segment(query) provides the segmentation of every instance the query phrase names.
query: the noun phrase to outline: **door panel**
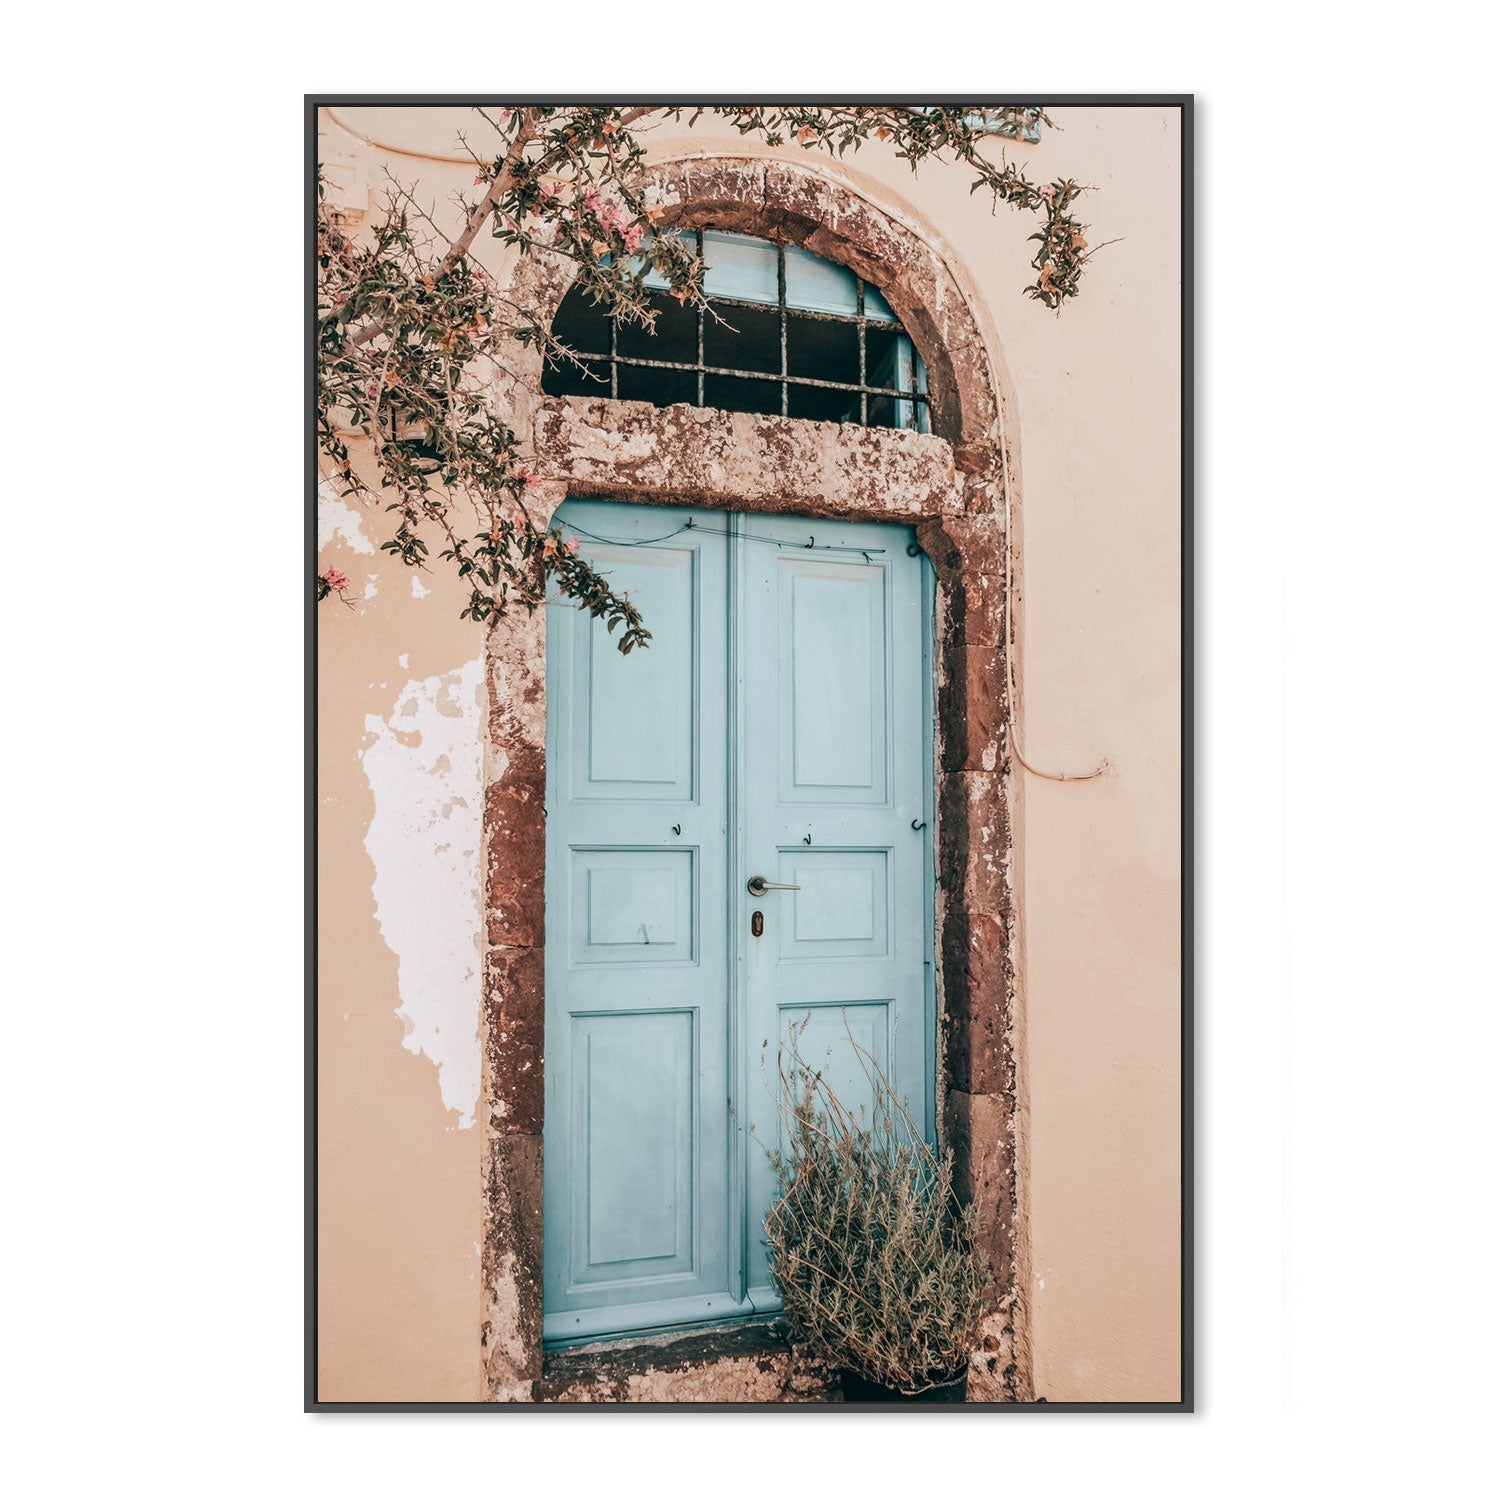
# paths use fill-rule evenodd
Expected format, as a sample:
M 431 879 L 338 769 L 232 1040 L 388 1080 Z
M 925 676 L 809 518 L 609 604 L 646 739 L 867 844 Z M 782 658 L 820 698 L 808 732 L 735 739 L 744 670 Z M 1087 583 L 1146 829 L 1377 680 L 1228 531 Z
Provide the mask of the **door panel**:
M 618 544 L 582 543 L 618 588 L 631 588 L 654 634 L 649 648 L 622 656 L 604 626 L 571 606 L 548 606 L 548 683 L 546 1127 L 544 1134 L 544 1334 L 552 1339 L 733 1314 L 739 1303 L 730 1298 L 730 1129 L 725 1038 L 729 1026 L 726 941 L 727 733 L 727 538 L 683 530 L 690 512 L 572 500 L 558 516 Z
M 594 545 L 589 554 L 619 592 L 629 592 L 648 620 L 653 637 L 649 648 L 622 657 L 614 637 L 602 625 L 573 631 L 578 725 L 586 737 L 573 748 L 575 798 L 627 798 L 643 801 L 683 801 L 693 796 L 696 673 L 694 660 L 698 549 L 681 547 L 629 548 Z M 649 715 L 639 711 L 642 702 L 653 706 Z
M 695 954 L 695 852 L 690 849 L 587 849 L 574 847 L 571 851 L 573 871 L 573 939 L 571 954 L 574 965 L 595 963 L 660 965 L 693 962 Z
M 767 1280 L 761 1225 L 773 1185 L 764 1149 L 780 1132 L 769 1086 L 778 1038 L 807 1017 L 802 1053 L 827 1064 L 835 1088 L 854 1110 L 871 1106 L 871 1083 L 844 1039 L 852 1034 L 924 1121 L 932 1115 L 929 688 L 924 643 L 930 628 L 922 558 L 909 555 L 910 529 L 569 500 L 557 517 L 617 588 L 630 588 L 654 636 L 648 649 L 622 658 L 602 626 L 567 605 L 548 607 L 548 844 L 544 1334 L 553 1340 L 762 1312 L 776 1305 Z M 754 874 L 795 889 L 751 897 L 745 883 Z
M 890 925 L 890 854 L 887 849 L 821 850 L 805 848 L 778 854 L 777 883 L 799 887 L 789 894 L 789 918 L 780 925 L 777 947 L 781 964 L 850 958 L 883 958 L 889 955 Z
M 784 802 L 884 802 L 886 795 L 886 570 L 863 562 L 829 562 L 773 553 L 778 588 L 777 621 L 768 621 L 779 641 L 778 703 L 771 705 L 779 725 L 780 798 Z M 756 562 L 766 560 L 757 549 Z
M 647 1279 L 691 1272 L 693 1265 L 695 1010 L 574 1016 L 572 1030 L 572 1163 L 583 1201 L 574 1223 L 572 1279 L 574 1285 L 602 1280 Z M 621 1151 L 621 1141 L 629 1141 L 632 1149 Z
M 743 1001 L 752 1060 L 744 1113 L 757 1143 L 780 1140 L 780 1123 L 766 1079 L 775 1077 L 777 1043 L 807 1017 L 798 1048 L 809 1062 L 826 1067 L 836 1092 L 856 1109 L 870 1106 L 871 1085 L 846 1038 L 868 1051 L 918 1121 L 926 1119 L 933 1081 L 926 1077 L 929 978 L 927 943 L 934 910 L 925 868 L 924 790 L 931 775 L 922 750 L 929 702 L 924 686 L 922 558 L 907 554 L 914 534 L 906 527 L 747 516 L 739 559 L 744 595 L 742 748 L 745 786 L 744 871 L 734 883 L 744 929 L 754 909 L 764 913 L 764 936 L 744 943 Z M 748 1209 L 744 1246 L 748 1298 L 759 1311 L 780 1305 L 768 1284 L 761 1227 L 774 1185 L 764 1150 L 756 1144 L 747 1157 Z M 755 873 L 797 889 L 750 896 L 744 882 Z M 810 536 L 836 553 L 806 550 Z M 776 639 L 774 654 L 756 646 Z
M 787 1027 L 807 1022 L 797 1044 L 807 1061 L 822 1066 L 832 1091 L 855 1117 L 868 1122 L 874 1101 L 873 1081 L 848 1043 L 850 1036 L 875 1062 L 876 1067 L 890 1075 L 895 1006 L 889 997 L 865 1002 L 778 1006 L 781 1035 L 786 1035 Z

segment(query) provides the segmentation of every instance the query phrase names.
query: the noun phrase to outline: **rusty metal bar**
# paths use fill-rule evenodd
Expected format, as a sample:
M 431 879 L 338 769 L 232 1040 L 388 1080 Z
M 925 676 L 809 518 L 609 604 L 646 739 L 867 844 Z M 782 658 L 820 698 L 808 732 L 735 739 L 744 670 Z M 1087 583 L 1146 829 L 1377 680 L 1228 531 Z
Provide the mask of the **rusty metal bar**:
M 794 316 L 815 321 L 830 322 L 852 325 L 862 322 L 874 327 L 887 329 L 898 333 L 906 331 L 898 320 L 868 317 L 860 313 L 832 313 L 804 308 L 788 309 Z M 771 304 L 726 296 L 716 293 L 709 300 L 716 305 L 738 307 L 765 312 L 773 310 Z
M 651 359 L 633 356 L 618 356 L 615 362 L 622 366 L 652 368 L 690 372 L 702 370 L 703 374 L 781 383 L 784 378 L 787 384 L 878 396 L 883 396 L 929 402 L 928 394 L 914 393 L 899 388 L 864 386 L 858 384 L 763 372 Z
M 698 342 L 697 347 L 697 405 L 701 408 L 705 406 L 705 339 L 706 305 L 700 304 L 698 308 L 697 325 Z M 696 233 L 697 253 L 701 262 L 704 250 L 704 233 L 700 228 Z
M 859 317 L 858 328 L 858 365 L 859 383 L 861 387 L 860 404 L 860 415 L 861 425 L 869 426 L 868 393 L 863 389 L 867 384 L 866 320 L 864 316 L 865 300 L 865 284 L 862 278 L 856 276 L 856 306 Z
M 781 402 L 781 416 L 789 416 L 788 353 L 788 331 L 786 285 L 786 265 L 785 242 L 778 242 L 778 309 L 780 348 Z

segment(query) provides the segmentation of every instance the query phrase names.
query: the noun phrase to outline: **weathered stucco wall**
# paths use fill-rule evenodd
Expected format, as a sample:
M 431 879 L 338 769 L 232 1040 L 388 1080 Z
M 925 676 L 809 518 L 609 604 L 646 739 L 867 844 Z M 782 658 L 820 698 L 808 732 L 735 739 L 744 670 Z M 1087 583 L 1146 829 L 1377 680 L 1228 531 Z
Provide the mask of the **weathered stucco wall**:
M 1058 318 L 1038 317 L 1002 284 L 987 294 L 1016 388 L 1021 429 L 1021 675 L 1023 751 L 1035 765 L 1085 771 L 1106 758 L 1106 777 L 1078 786 L 1023 777 L 1022 916 L 1031 1190 L 1034 1368 L 1037 1393 L 1053 1400 L 1177 1399 L 1179 1388 L 1180 1294 L 1180 591 L 1180 141 L 1175 111 L 1066 111 L 1066 133 L 1035 148 L 1036 174 L 1069 174 L 1098 188 L 1085 202 L 1095 244 L 1122 236 L 1093 261 L 1083 295 Z M 958 244 L 972 265 L 985 263 L 968 230 Z
M 1060 785 L 1023 776 L 1015 834 L 1021 926 L 1023 1204 L 1028 1224 L 1034 1392 L 1051 1400 L 1175 1399 L 1178 1394 L 1178 877 L 1179 135 L 1175 110 L 1062 110 L 1063 134 L 1013 151 L 1038 179 L 1069 174 L 1099 189 L 1082 203 L 1095 243 L 1124 236 L 1094 260 L 1082 296 L 1058 318 L 1019 294 L 1028 279 L 1026 223 L 969 197 L 963 173 L 927 168 L 918 178 L 879 147 L 823 169 L 909 221 L 944 254 L 990 346 L 1018 453 L 1022 747 L 1032 764 L 1066 771 L 1110 764 L 1098 781 Z M 482 1131 L 474 1126 L 479 1095 L 481 639 L 445 575 L 414 576 L 375 551 L 384 517 L 330 504 L 323 561 L 349 572 L 363 598 L 354 612 L 328 602 L 320 614 L 320 1394 L 323 1399 L 478 1399 L 481 1389 Z M 377 147 L 325 120 L 324 154 L 377 184 L 384 164 L 439 203 L 473 177 L 462 164 L 431 159 L 451 152 L 460 111 L 346 110 L 340 117 Z M 666 126 L 649 136 L 653 157 L 752 152 L 707 123 L 690 133 Z
M 478 857 L 480 818 L 480 641 L 462 620 L 459 591 L 446 576 L 416 577 L 378 552 L 377 519 L 325 497 L 319 534 L 331 533 L 322 555 L 351 576 L 356 611 L 328 602 L 319 621 L 319 1387 L 324 1399 L 474 1399 L 477 1365 L 480 1144 L 473 1122 L 479 1091 Z

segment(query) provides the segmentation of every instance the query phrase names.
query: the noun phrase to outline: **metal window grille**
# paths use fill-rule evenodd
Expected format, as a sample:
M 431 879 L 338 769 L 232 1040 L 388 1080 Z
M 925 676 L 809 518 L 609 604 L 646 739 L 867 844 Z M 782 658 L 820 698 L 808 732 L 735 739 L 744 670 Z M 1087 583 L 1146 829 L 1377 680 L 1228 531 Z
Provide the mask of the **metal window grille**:
M 870 328 L 891 332 L 910 342 L 900 324 L 888 317 L 869 317 L 866 312 L 866 283 L 855 275 L 856 309 L 854 314 L 826 312 L 787 303 L 787 259 L 785 243 L 777 243 L 777 303 L 709 293 L 706 307 L 697 308 L 696 360 L 689 361 L 658 359 L 620 352 L 618 323 L 609 317 L 609 353 L 581 355 L 590 365 L 607 364 L 610 398 L 620 397 L 620 370 L 627 367 L 684 373 L 696 376 L 696 406 L 705 407 L 705 377 L 716 376 L 776 384 L 779 388 L 781 415 L 789 416 L 790 392 L 795 387 L 847 393 L 852 398 L 849 413 L 843 420 L 854 422 L 853 398 L 857 398 L 859 425 L 870 425 L 871 399 L 892 399 L 897 415 L 905 411 L 912 420 L 895 422 L 895 426 L 928 429 L 929 398 L 914 347 L 907 362 L 908 378 L 903 385 L 870 385 L 868 334 Z M 775 312 L 779 325 L 780 365 L 777 373 L 705 362 L 706 329 L 717 308 L 742 308 L 759 313 Z M 857 333 L 858 377 L 855 381 L 829 380 L 790 372 L 788 358 L 789 318 L 854 327 Z M 700 259 L 704 253 L 704 230 L 692 231 Z

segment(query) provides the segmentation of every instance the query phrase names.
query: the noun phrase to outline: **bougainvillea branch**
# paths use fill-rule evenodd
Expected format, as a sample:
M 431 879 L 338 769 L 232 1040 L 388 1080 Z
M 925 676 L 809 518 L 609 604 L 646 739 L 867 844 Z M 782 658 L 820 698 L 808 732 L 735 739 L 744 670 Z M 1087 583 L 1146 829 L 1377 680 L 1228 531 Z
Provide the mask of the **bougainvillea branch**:
M 381 216 L 363 236 L 353 233 L 319 193 L 317 236 L 317 431 L 324 478 L 338 494 L 385 505 L 393 526 L 381 548 L 415 569 L 430 567 L 433 546 L 469 588 L 464 617 L 491 623 L 518 607 L 530 613 L 550 597 L 568 598 L 604 622 L 625 653 L 650 641 L 639 610 L 561 536 L 536 522 L 526 504 L 537 485 L 495 392 L 518 346 L 530 346 L 557 361 L 575 360 L 538 312 L 502 297 L 471 251 L 485 229 L 518 257 L 546 254 L 572 261 L 575 283 L 619 322 L 652 328 L 656 317 L 646 278 L 654 272 L 682 303 L 703 304 L 704 265 L 682 238 L 652 232 L 663 211 L 646 189 L 645 152 L 633 127 L 648 119 L 717 116 L 742 135 L 842 155 L 873 139 L 884 142 L 915 171 L 925 161 L 955 163 L 971 173 L 971 190 L 1038 219 L 1035 279 L 1024 291 L 1055 311 L 1075 295 L 1089 254 L 1084 229 L 1069 210 L 1082 189 L 1070 179 L 1035 185 L 1012 163 L 989 156 L 997 129 L 1014 135 L 1017 121 L 1052 126 L 1040 109 L 720 107 L 702 110 L 600 107 L 475 111 L 495 145 L 486 153 L 465 142 L 477 166 L 474 201 L 461 201 L 452 235 L 400 184 L 393 184 Z M 348 578 L 332 568 L 315 580 L 317 599 L 347 599 Z M 374 474 L 350 447 L 367 440 Z

